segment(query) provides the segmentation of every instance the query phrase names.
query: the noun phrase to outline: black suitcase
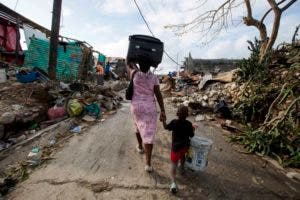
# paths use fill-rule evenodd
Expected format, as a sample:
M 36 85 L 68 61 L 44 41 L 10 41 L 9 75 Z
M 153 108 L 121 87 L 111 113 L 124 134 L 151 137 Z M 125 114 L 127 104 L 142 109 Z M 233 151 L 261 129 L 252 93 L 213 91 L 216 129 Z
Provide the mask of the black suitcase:
M 144 35 L 132 35 L 130 36 L 129 37 L 129 44 L 127 56 L 127 62 L 139 62 L 139 60 L 147 60 L 153 67 L 157 67 L 160 62 L 161 64 L 163 53 L 164 44 L 158 39 L 150 36 Z

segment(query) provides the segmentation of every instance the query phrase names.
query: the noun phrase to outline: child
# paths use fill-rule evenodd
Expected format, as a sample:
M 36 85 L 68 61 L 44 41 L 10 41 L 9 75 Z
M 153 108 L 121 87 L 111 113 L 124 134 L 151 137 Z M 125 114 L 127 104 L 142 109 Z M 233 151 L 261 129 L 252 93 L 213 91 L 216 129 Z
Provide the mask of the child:
M 166 121 L 163 121 L 164 128 L 170 131 L 172 131 L 172 140 L 171 159 L 172 163 L 171 170 L 172 185 L 171 183 L 170 191 L 175 194 L 178 190 L 175 180 L 176 174 L 176 169 L 179 162 L 180 161 L 181 166 L 182 170 L 184 165 L 185 159 L 185 155 L 188 151 L 189 146 L 190 144 L 190 140 L 194 135 L 194 129 L 192 123 L 186 119 L 188 116 L 188 107 L 184 106 L 180 106 L 178 109 L 177 113 L 178 119 L 176 119 L 172 120 L 169 124 L 166 124 Z

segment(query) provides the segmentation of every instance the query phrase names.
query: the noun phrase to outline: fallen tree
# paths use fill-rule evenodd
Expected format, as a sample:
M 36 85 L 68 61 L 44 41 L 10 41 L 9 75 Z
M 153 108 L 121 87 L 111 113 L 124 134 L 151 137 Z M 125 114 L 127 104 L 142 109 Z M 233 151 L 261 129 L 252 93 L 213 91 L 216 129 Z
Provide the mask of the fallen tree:
M 239 135 L 235 135 L 231 136 L 231 141 L 238 142 L 246 147 L 249 152 L 256 152 L 273 157 L 280 162 L 284 166 L 300 167 L 300 84 L 300 48 L 290 45 L 285 45 L 273 54 L 269 56 L 270 64 L 267 66 L 262 66 L 264 70 L 253 70 L 253 66 L 257 65 L 257 61 L 259 52 L 259 45 L 257 40 L 251 47 L 252 52 L 250 58 L 241 62 L 240 81 L 245 83 L 246 86 L 243 92 L 240 100 L 235 106 L 235 116 L 248 127 L 246 131 Z

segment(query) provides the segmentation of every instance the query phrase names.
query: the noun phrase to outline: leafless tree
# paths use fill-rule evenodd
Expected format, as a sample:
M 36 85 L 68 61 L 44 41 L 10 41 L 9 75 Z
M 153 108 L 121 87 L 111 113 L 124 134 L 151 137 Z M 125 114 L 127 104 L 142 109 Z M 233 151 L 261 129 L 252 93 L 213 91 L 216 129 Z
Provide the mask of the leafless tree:
M 177 33 L 175 34 L 181 35 L 193 31 L 202 33 L 204 36 L 208 34 L 212 40 L 224 29 L 228 28 L 229 25 L 234 23 L 233 16 L 234 9 L 245 5 L 246 11 L 245 15 L 243 18 L 243 23 L 248 26 L 253 26 L 258 29 L 260 35 L 260 39 L 262 43 L 260 51 L 260 60 L 262 61 L 265 57 L 267 53 L 271 50 L 276 40 L 278 33 L 282 13 L 287 10 L 287 9 L 298 0 L 282 0 L 277 2 L 274 0 L 267 0 L 270 7 L 263 15 L 260 20 L 253 17 L 252 10 L 252 5 L 250 0 L 225 0 L 215 9 L 211 9 L 200 14 L 188 23 L 173 25 L 169 25 L 164 27 L 173 29 Z M 274 17 L 273 21 L 272 30 L 269 36 L 264 21 L 270 12 L 274 12 Z M 198 0 L 199 5 L 195 9 L 200 10 L 206 3 L 207 5 L 208 0 Z

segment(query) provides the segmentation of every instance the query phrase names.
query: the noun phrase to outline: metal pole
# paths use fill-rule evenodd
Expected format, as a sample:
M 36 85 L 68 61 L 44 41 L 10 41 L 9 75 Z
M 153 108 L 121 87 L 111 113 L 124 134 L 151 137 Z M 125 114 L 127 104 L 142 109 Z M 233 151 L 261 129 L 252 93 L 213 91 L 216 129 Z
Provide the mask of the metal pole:
M 55 80 L 56 79 L 56 75 L 57 55 L 57 51 L 59 35 L 60 22 L 61 12 L 62 0 L 54 0 L 53 5 L 52 21 L 51 34 L 50 42 L 49 59 L 49 69 L 48 67 L 49 72 L 49 76 L 51 80 Z

